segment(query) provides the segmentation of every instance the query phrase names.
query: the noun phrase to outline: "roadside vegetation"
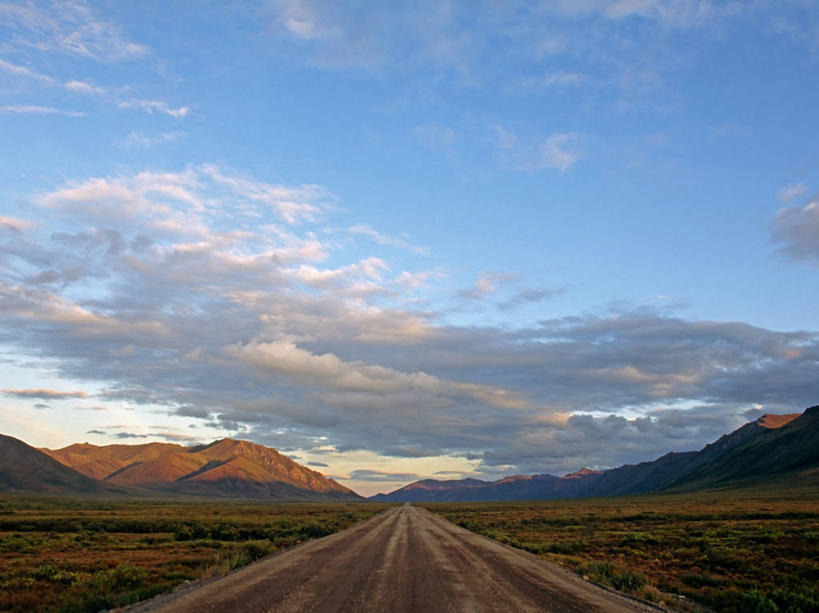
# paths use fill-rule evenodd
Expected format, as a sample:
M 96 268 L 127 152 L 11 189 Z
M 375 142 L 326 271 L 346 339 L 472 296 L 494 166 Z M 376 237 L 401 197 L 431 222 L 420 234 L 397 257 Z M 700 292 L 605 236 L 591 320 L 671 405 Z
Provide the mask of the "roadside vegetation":
M 372 516 L 390 505 L 363 503 L 285 503 L 221 501 L 170 502 L 66 500 L 0 497 L 0 611 L 92 612 L 127 605 L 169 590 L 182 582 L 221 575 L 268 555 L 312 538 L 326 536 Z
M 698 604 L 723 613 L 819 613 L 819 488 L 801 488 L 797 490 L 704 492 L 698 494 L 516 503 L 431 503 L 422 506 L 463 527 L 568 567 L 587 578 L 632 595 L 682 610 L 699 610 Z

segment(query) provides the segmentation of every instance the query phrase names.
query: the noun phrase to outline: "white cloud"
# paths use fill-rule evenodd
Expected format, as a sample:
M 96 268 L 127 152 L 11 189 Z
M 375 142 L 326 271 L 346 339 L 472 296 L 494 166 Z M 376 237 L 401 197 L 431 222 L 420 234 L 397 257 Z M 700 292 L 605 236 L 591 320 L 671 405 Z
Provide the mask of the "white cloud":
M 146 149 L 157 145 L 175 141 L 186 135 L 181 131 L 165 132 L 153 135 L 146 135 L 140 132 L 131 131 L 126 138 L 118 142 L 117 145 L 126 149 Z
M 614 20 L 620 20 L 635 16 L 656 21 L 667 26 L 685 28 L 701 25 L 718 16 L 720 11 L 712 2 L 705 0 L 558 0 L 544 5 L 545 9 L 570 17 L 580 17 L 595 15 Z
M 59 109 L 51 106 L 29 105 L 8 105 L 0 107 L 0 113 L 13 114 L 55 115 L 59 115 L 71 117 L 83 117 L 85 113 L 69 110 Z
M 542 144 L 540 148 L 541 155 L 532 159 L 533 168 L 538 170 L 542 168 L 555 168 L 564 171 L 572 167 L 581 157 L 575 146 L 577 141 L 577 133 L 556 133 L 549 136 Z
M 517 275 L 512 273 L 496 272 L 481 272 L 478 276 L 474 284 L 471 288 L 458 290 L 458 295 L 464 298 L 475 300 L 479 300 L 497 292 L 497 286 L 516 279 Z
M 328 207 L 332 197 L 323 187 L 315 185 L 303 185 L 296 187 L 291 187 L 265 183 L 234 174 L 230 175 L 213 165 L 205 165 L 201 167 L 201 172 L 212 180 L 229 188 L 235 193 L 252 202 L 267 205 L 288 223 L 293 224 L 302 221 L 315 221 L 320 218 Z
M 90 58 L 100 62 L 115 62 L 143 57 L 150 51 L 147 46 L 130 41 L 119 26 L 96 16 L 94 8 L 85 0 L 70 0 L 59 2 L 29 2 L 24 5 L 0 4 L 0 21 L 11 25 L 15 30 L 15 41 L 19 45 L 40 51 L 60 53 Z
M 50 84 L 54 82 L 54 79 L 33 69 L 23 66 L 13 64 L 4 60 L 0 59 L 0 70 L 12 75 L 33 79 L 40 82 Z
M 140 99 L 128 99 L 118 102 L 118 106 L 121 108 L 141 110 L 149 114 L 159 113 L 167 115 L 176 119 L 180 119 L 186 117 L 190 111 L 189 106 L 182 106 L 174 108 L 167 103 L 163 101 Z
M 771 227 L 773 239 L 780 244 L 780 251 L 793 259 L 812 260 L 819 263 L 819 200 L 812 200 L 807 205 L 782 208 L 771 222 Z
M 76 181 L 29 199 L 31 220 L 11 220 L 0 233 L 0 331 L 27 355 L 47 359 L 64 381 L 96 379 L 106 387 L 94 404 L 158 407 L 196 423 L 242 431 L 255 440 L 307 450 L 320 447 L 344 454 L 362 447 L 387 456 L 429 458 L 447 454 L 473 458 L 486 469 L 509 464 L 522 471 L 573 470 L 586 454 L 599 464 L 623 463 L 678 444 L 701 445 L 754 402 L 771 410 L 796 410 L 814 402 L 819 340 L 812 332 L 775 332 L 739 323 L 688 321 L 648 309 L 546 320 L 526 328 L 441 324 L 440 313 L 397 307 L 388 291 L 423 283 L 437 272 L 396 269 L 375 250 L 362 256 L 356 244 L 353 257 L 342 250 L 351 242 L 323 243 L 323 229 L 310 224 L 333 212 L 331 195 L 321 188 L 277 185 L 217 167 L 193 167 L 179 172 L 152 171 Z M 499 306 L 547 299 L 554 290 L 519 288 L 510 273 L 483 272 L 466 291 L 485 299 L 500 296 Z M 719 419 L 705 429 L 707 410 L 673 416 L 677 427 L 670 427 L 671 414 L 654 414 L 680 405 L 709 407 Z M 594 415 L 571 421 L 570 414 L 582 412 Z M 798 210 L 796 226 L 810 211 Z M 368 467 L 396 473 L 387 465 Z M 303 212 L 291 205 L 309 204 Z
M 325 213 L 333 196 L 317 185 L 287 186 L 262 182 L 229 172 L 212 165 L 203 165 L 178 173 L 148 171 L 129 176 L 93 178 L 80 183 L 70 184 L 40 197 L 39 202 L 45 207 L 85 214 L 96 219 L 106 219 L 107 223 L 139 221 L 149 228 L 182 235 L 206 235 L 207 218 L 225 210 L 225 206 L 241 213 L 246 220 L 262 218 L 270 210 L 289 225 L 303 221 L 315 221 Z M 288 239 L 287 232 L 271 227 L 266 230 L 283 239 Z M 229 196 L 217 206 L 214 197 Z M 313 237 L 309 241 L 314 244 L 318 241 Z
M 803 195 L 807 192 L 807 188 L 804 183 L 798 182 L 800 183 L 791 184 L 784 187 L 778 192 L 777 196 L 780 202 L 787 203 Z
M 540 77 L 526 78 L 520 82 L 519 87 L 526 89 L 560 89 L 580 86 L 585 84 L 591 80 L 589 76 L 578 72 L 570 71 L 552 71 Z
M 72 80 L 65 83 L 65 89 L 72 92 L 90 95 L 101 95 L 105 93 L 105 89 L 85 81 Z
M 565 171 L 569 169 L 579 161 L 582 156 L 577 146 L 579 135 L 573 132 L 555 133 L 540 141 L 523 141 L 513 133 L 500 126 L 495 126 L 494 131 L 497 147 L 501 150 L 502 158 L 505 164 L 516 170 L 529 171 L 538 171 L 550 168 Z
M 379 244 L 392 246 L 408 250 L 419 255 L 429 255 L 429 248 L 414 245 L 404 238 L 392 236 L 378 231 L 366 224 L 357 224 L 347 228 L 351 234 L 366 236 Z

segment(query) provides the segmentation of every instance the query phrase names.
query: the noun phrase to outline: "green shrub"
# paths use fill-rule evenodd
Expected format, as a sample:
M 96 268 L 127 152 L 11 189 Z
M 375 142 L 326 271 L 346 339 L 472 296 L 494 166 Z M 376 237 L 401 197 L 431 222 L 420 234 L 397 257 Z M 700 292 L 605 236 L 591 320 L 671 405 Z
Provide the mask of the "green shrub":
M 780 610 L 775 603 L 764 594 L 756 589 L 743 594 L 740 598 L 739 603 L 739 610 L 743 613 L 778 613 Z

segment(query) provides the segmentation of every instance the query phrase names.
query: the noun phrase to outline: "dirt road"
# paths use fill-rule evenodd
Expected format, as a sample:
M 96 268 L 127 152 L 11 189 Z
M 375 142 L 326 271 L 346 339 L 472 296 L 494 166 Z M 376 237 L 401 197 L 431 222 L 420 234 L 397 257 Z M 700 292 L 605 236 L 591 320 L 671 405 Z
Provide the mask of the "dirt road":
M 282 554 L 271 557 L 170 601 L 155 601 L 137 610 L 167 613 L 196 612 L 319 612 L 323 613 L 352 612 L 519 612 L 623 612 L 656 610 L 588 583 L 569 572 L 547 563 L 526 552 L 515 550 L 456 526 L 423 509 L 406 505 L 392 509 L 346 531 L 304 544 Z

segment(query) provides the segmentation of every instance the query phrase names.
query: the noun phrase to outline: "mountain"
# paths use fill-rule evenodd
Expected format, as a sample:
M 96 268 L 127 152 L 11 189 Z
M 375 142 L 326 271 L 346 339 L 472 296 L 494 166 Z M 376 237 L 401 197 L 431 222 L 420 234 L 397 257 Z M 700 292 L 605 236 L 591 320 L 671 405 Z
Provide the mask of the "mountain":
M 703 466 L 714 461 L 750 440 L 769 431 L 785 426 L 799 417 L 799 413 L 784 415 L 764 415 L 752 422 L 748 423 L 731 433 L 724 435 L 698 452 L 671 452 L 653 461 L 618 467 L 605 472 L 598 481 L 582 494 L 586 496 L 606 496 L 645 493 L 667 489 Z
M 582 495 L 589 483 L 594 481 L 602 474 L 598 471 L 585 469 L 560 478 L 548 474 L 527 476 L 523 475 L 514 475 L 490 482 L 474 479 L 452 481 L 434 480 L 430 479 L 412 483 L 389 494 L 378 494 L 370 499 L 377 501 L 394 501 L 398 502 L 429 501 L 447 502 L 452 501 L 491 501 L 568 498 Z
M 150 489 L 179 494 L 286 500 L 355 500 L 361 497 L 318 472 L 297 464 L 274 449 L 246 441 L 223 439 L 207 445 L 185 447 L 175 444 L 152 443 L 140 445 L 117 445 L 97 446 L 86 443 L 73 445 L 57 450 L 42 450 L 54 459 L 84 475 L 112 484 Z
M 100 480 L 104 479 L 112 473 L 133 464 L 145 462 L 186 448 L 176 444 L 160 443 L 153 443 L 138 445 L 131 445 L 119 444 L 100 447 L 86 443 L 77 443 L 56 451 L 45 449 L 41 450 L 61 463 L 72 468 L 85 475 Z
M 80 494 L 91 495 L 128 493 L 127 488 L 100 482 L 63 465 L 48 455 L 15 438 L 0 434 L 0 492 L 21 493 L 41 493 L 58 495 L 67 494 Z
M 381 501 L 471 501 L 538 500 L 577 497 L 597 497 L 645 493 L 672 490 L 687 490 L 728 485 L 747 485 L 800 471 L 819 467 L 819 406 L 808 408 L 803 414 L 765 415 L 708 445 L 699 451 L 669 453 L 653 461 L 621 466 L 604 472 L 585 469 L 560 477 L 546 474 L 527 476 L 516 475 L 490 482 L 473 479 L 453 481 L 425 480 L 412 483 L 388 494 L 378 494 L 371 499 Z
M 674 490 L 686 490 L 746 483 L 751 484 L 779 478 L 786 475 L 819 468 L 819 406 L 815 406 L 796 416 L 764 416 L 791 418 L 778 426 L 779 421 L 767 421 L 766 430 L 761 435 L 750 438 L 727 453 L 707 460 L 697 465 L 695 469 L 673 484 Z

